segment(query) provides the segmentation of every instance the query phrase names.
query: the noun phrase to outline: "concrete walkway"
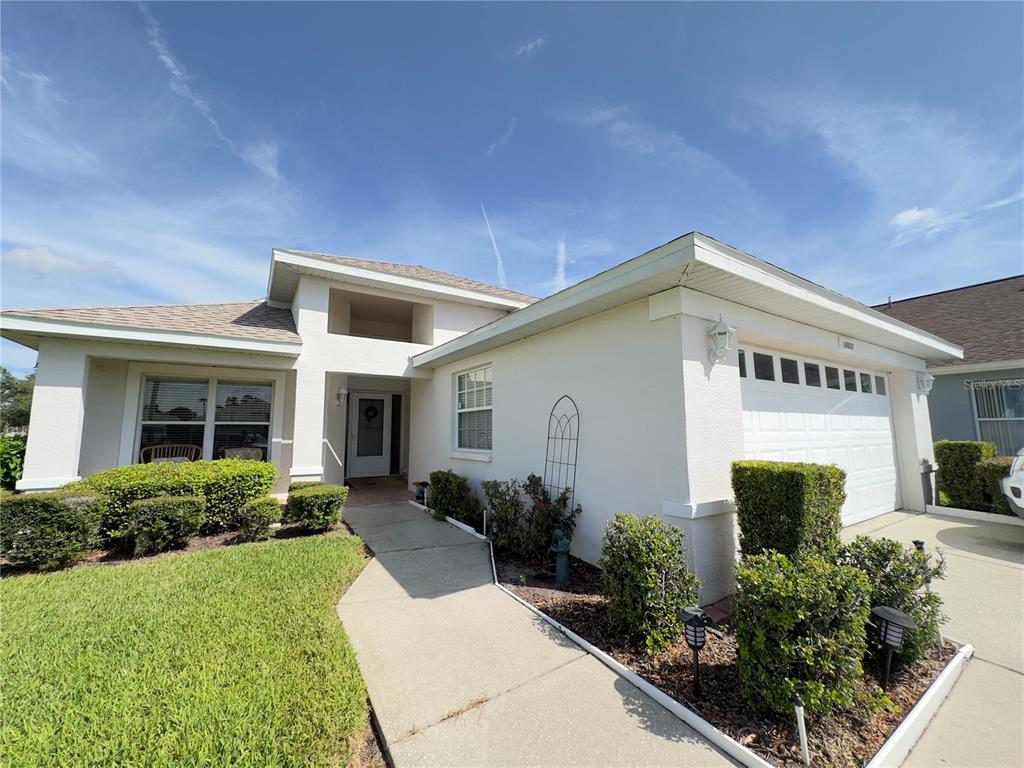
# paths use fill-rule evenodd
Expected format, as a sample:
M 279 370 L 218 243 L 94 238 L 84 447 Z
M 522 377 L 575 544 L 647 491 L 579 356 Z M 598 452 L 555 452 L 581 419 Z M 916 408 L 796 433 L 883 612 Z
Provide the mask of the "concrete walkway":
M 977 652 L 904 764 L 910 768 L 932 768 L 936 766 L 1014 767 L 1024 766 L 1024 560 L 1024 527 L 937 516 L 895 512 L 845 529 L 844 539 L 858 535 L 885 536 L 909 545 L 915 538 L 924 540 L 929 550 L 940 547 L 947 562 L 947 576 L 934 586 L 944 601 L 944 611 L 951 619 L 942 629 L 944 635 L 973 645 Z
M 354 646 L 380 728 L 395 767 L 418 766 L 725 766 L 734 764 L 674 716 L 556 632 L 492 584 L 488 545 L 451 525 L 435 521 L 410 504 L 346 509 L 345 519 L 376 555 L 340 601 L 337 611 Z

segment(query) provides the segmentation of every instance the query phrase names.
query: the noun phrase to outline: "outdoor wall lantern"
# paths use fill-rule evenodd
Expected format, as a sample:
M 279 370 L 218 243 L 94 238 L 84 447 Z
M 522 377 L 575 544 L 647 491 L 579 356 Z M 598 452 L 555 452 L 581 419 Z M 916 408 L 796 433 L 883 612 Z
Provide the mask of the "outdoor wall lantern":
M 710 619 L 704 611 L 697 607 L 684 607 L 679 615 L 684 624 L 686 643 L 692 649 L 693 667 L 693 693 L 696 698 L 700 698 L 699 652 L 706 644 L 706 626 L 710 623 Z
M 881 686 L 883 691 L 887 690 L 891 661 L 893 652 L 902 648 L 904 632 L 908 629 L 915 629 L 917 625 L 910 616 L 903 612 L 888 606 L 877 606 L 870 612 L 879 619 L 880 638 L 885 648 L 885 657 L 881 680 Z
M 922 372 L 917 373 L 917 386 L 919 394 L 926 396 L 931 392 L 934 382 L 934 376 L 930 374 Z
M 710 343 L 708 356 L 712 364 L 723 361 L 733 346 L 735 339 L 735 329 L 726 324 L 720 315 L 719 319 L 708 331 Z
M 339 407 L 343 407 L 347 399 L 348 390 L 344 388 L 339 388 L 336 393 L 336 405 Z

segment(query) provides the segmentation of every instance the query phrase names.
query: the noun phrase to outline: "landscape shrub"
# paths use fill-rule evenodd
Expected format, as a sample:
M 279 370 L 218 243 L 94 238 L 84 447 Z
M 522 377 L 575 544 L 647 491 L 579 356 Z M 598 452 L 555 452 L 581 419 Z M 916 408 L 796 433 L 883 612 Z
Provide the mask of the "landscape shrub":
M 341 520 L 343 507 L 348 495 L 348 488 L 341 485 L 323 484 L 299 489 L 288 494 L 286 517 L 290 521 L 301 522 L 310 532 L 324 532 L 331 529 Z
M 682 608 L 695 603 L 701 582 L 688 571 L 683 532 L 651 516 L 641 517 L 618 513 L 606 526 L 601 561 L 603 591 L 608 601 L 608 617 L 613 627 L 630 636 L 643 639 L 649 654 L 653 655 L 671 646 L 684 628 L 677 615 Z
M 482 481 L 481 485 L 489 510 L 488 519 L 490 531 L 486 532 L 490 536 L 496 547 L 520 554 L 522 549 L 525 509 L 521 485 L 515 478 L 507 481 L 492 480 Z
M 433 511 L 435 518 L 442 520 L 447 516 L 473 527 L 476 531 L 482 531 L 483 509 L 480 501 L 473 492 L 466 477 L 459 475 L 452 470 L 430 472 L 430 487 L 429 506 Z
M 980 485 L 983 502 L 987 511 L 998 514 L 1012 515 L 1014 514 L 1004 493 L 1001 484 L 1001 480 L 1008 476 L 1014 458 L 997 456 L 978 461 L 975 469 L 977 478 Z
M 291 483 L 288 488 L 288 493 L 305 488 L 326 485 L 326 481 L 302 480 L 304 481 L 296 481 Z
M 544 484 L 542 478 L 534 474 L 530 474 L 522 488 L 531 502 L 526 515 L 520 554 L 528 559 L 543 560 L 550 558 L 551 554 L 550 550 L 559 532 L 568 540 L 572 539 L 576 524 L 576 520 L 581 512 L 581 506 L 570 509 L 571 488 L 564 488 L 554 500 Z
M 276 469 L 272 463 L 237 459 L 222 459 L 213 461 L 148 463 L 120 467 L 98 472 L 68 486 L 74 493 L 83 490 L 100 494 L 107 499 L 105 516 L 101 523 L 101 531 L 106 539 L 115 540 L 126 536 L 130 517 L 129 508 L 134 501 L 161 496 L 202 496 L 206 501 L 204 529 L 213 531 L 237 525 L 236 515 L 248 500 L 269 494 L 276 481 Z
M 129 521 L 124 543 L 133 557 L 162 552 L 184 546 L 199 533 L 204 521 L 205 499 L 200 496 L 159 496 L 135 501 L 129 505 Z
M 21 478 L 26 444 L 26 439 L 18 435 L 2 435 L 0 439 L 0 487 L 9 490 L 13 490 L 17 481 Z
M 52 570 L 76 563 L 96 543 L 99 524 L 103 511 L 104 499 L 96 495 L 74 495 L 63 491 L 12 495 L 4 497 L 0 519 L 0 554 L 11 563 L 46 570 Z
M 928 591 L 924 586 L 931 580 L 943 578 L 946 564 L 940 556 L 933 564 L 926 554 L 887 538 L 875 538 L 860 536 L 842 548 L 838 559 L 839 563 L 857 568 L 865 574 L 871 587 L 871 607 L 890 606 L 907 613 L 917 625 L 916 629 L 905 631 L 902 648 L 893 655 L 901 662 L 909 664 L 924 660 L 935 643 L 939 627 L 945 620 L 941 611 L 942 601 L 938 594 Z M 878 631 L 874 625 L 869 625 L 867 640 L 868 654 L 879 657 L 883 650 Z
M 995 457 L 996 447 L 993 443 L 981 441 L 961 441 L 941 440 L 934 443 L 934 454 L 938 465 L 937 484 L 941 502 L 953 507 L 987 512 L 985 489 L 978 473 L 978 463 Z
M 836 551 L 840 545 L 841 511 L 845 498 L 845 471 L 835 465 L 766 461 L 737 461 L 732 463 L 732 481 L 740 533 L 740 544 L 743 557 L 771 550 L 790 556 L 817 551 L 824 555 Z
M 238 517 L 240 538 L 245 541 L 262 541 L 271 538 L 271 525 L 280 522 L 282 518 L 281 504 L 278 500 L 269 496 L 249 500 L 243 507 Z
M 835 564 L 814 555 L 799 558 L 796 565 L 781 553 L 771 551 L 747 557 L 737 568 L 738 593 L 733 602 L 738 671 L 742 695 L 752 708 L 791 716 L 795 696 L 800 695 L 809 714 L 825 714 L 851 707 L 862 671 L 862 661 L 866 648 L 866 627 L 870 609 L 870 587 L 866 576 L 857 568 Z

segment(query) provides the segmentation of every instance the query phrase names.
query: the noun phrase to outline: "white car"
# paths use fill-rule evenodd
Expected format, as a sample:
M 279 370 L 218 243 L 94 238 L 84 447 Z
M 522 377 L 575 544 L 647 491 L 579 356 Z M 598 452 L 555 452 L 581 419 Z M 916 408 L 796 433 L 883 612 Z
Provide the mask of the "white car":
M 1018 453 L 1010 469 L 1009 475 L 1001 480 L 1002 489 L 1009 502 L 1011 509 L 1020 517 L 1024 518 L 1024 447 Z

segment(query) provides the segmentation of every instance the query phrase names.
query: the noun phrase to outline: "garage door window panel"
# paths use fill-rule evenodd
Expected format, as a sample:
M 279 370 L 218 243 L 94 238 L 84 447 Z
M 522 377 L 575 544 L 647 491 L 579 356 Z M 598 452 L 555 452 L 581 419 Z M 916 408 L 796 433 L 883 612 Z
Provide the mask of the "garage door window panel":
M 850 391 L 857 392 L 857 379 L 856 372 L 845 368 L 843 372 L 845 387 L 846 391 Z
M 773 356 L 764 353 L 754 352 L 753 355 L 755 379 L 766 381 L 775 381 L 774 360 Z
M 781 378 L 784 383 L 795 384 L 800 384 L 799 373 L 799 364 L 797 360 L 782 357 L 780 360 Z

